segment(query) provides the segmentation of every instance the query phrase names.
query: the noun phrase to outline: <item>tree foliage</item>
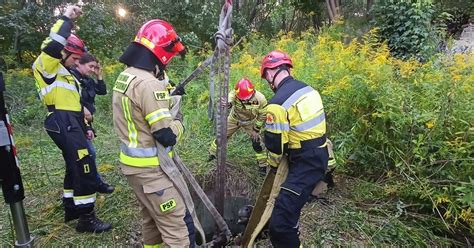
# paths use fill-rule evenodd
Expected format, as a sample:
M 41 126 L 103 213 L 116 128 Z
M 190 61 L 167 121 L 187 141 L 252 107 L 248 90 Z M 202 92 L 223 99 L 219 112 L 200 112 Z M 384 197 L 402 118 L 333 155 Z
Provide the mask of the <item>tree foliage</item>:
M 432 39 L 434 34 L 431 24 L 433 17 L 434 9 L 432 4 L 428 1 L 398 1 L 391 0 L 384 1 L 376 5 L 373 10 L 374 19 L 374 23 L 378 27 L 383 38 L 387 40 L 391 51 L 396 57 L 407 59 L 414 57 L 418 59 L 423 59 L 427 57 L 434 48 L 434 40 Z
M 367 20 L 373 18 L 372 25 L 380 27 L 383 38 L 388 40 L 389 45 L 394 54 L 400 57 L 424 57 L 435 45 L 432 32 L 433 17 L 442 16 L 447 17 L 436 23 L 445 23 L 443 29 L 447 29 L 453 33 L 459 33 L 462 26 L 473 12 L 473 4 L 462 0 L 405 1 L 383 0 L 295 0 L 288 1 L 275 0 L 233 0 L 234 9 L 232 25 L 237 40 L 250 34 L 256 32 L 268 37 L 274 37 L 280 32 L 287 32 L 301 33 L 311 27 L 320 31 L 325 26 L 335 22 L 335 14 L 346 21 L 346 32 L 356 33 L 360 38 L 369 28 Z M 75 32 L 83 39 L 90 50 L 101 57 L 116 59 L 133 38 L 137 30 L 145 21 L 155 18 L 165 19 L 174 25 L 184 42 L 192 49 L 208 48 L 214 41 L 213 36 L 217 29 L 218 17 L 224 0 L 201 0 L 189 1 L 151 0 L 131 1 L 101 0 L 99 1 L 83 1 L 84 15 L 77 22 Z M 30 1 L 0 1 L 0 62 L 10 68 L 30 66 L 34 57 L 38 54 L 41 42 L 48 34 L 50 26 L 68 3 L 64 0 Z M 117 11 L 119 7 L 126 9 L 128 14 L 124 17 L 119 17 Z M 373 12 L 369 12 L 373 5 L 375 7 Z
M 31 61 L 45 36 L 49 33 L 49 29 L 53 20 L 54 20 L 50 7 L 40 6 L 36 4 L 7 3 L 7 4 L 0 5 L 0 50 L 5 54 L 11 56 L 3 58 L 3 62 L 12 67 Z

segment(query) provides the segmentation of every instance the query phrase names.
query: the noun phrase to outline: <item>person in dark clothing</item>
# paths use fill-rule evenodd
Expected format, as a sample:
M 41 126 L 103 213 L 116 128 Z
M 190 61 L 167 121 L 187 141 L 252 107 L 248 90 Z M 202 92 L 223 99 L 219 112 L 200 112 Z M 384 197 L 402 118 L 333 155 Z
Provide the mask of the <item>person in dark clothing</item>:
M 81 89 L 81 102 L 84 107 L 84 115 L 87 123 L 88 123 L 86 135 L 89 153 L 94 161 L 96 160 L 96 149 L 92 141 L 96 136 L 95 131 L 92 127 L 93 115 L 96 111 L 95 104 L 95 95 L 107 95 L 107 90 L 106 85 L 103 79 L 100 65 L 97 59 L 89 53 L 85 53 L 76 63 L 75 67 L 71 69 L 71 73 L 78 79 Z M 101 193 L 111 193 L 114 191 L 114 187 L 104 182 L 98 172 L 97 175 L 98 187 L 97 191 Z M 92 78 L 94 74 L 97 79 L 97 81 Z

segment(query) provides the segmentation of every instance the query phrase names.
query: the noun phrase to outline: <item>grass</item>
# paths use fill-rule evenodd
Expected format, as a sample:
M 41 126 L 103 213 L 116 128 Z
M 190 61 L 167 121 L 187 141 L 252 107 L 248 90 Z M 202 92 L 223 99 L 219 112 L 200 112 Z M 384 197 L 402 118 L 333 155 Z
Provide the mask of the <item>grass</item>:
M 29 75 L 23 76 L 12 73 L 7 79 L 9 83 L 7 99 L 15 127 L 15 136 L 26 194 L 24 204 L 31 234 L 36 238 L 35 243 L 38 247 L 64 247 L 68 246 L 97 247 L 140 247 L 141 243 L 140 219 L 136 199 L 118 167 L 118 140 L 113 129 L 111 114 L 111 94 L 97 99 L 98 112 L 95 117 L 95 124 L 98 134 L 95 144 L 97 148 L 97 162 L 99 169 L 105 180 L 117 188 L 112 195 L 100 195 L 97 200 L 96 210 L 99 217 L 112 223 L 114 227 L 111 232 L 100 234 L 79 234 L 74 229 L 75 222 L 64 223 L 61 202 L 64 163 L 58 150 L 42 128 L 42 123 L 45 112 L 38 100 L 33 97 L 35 93 L 33 80 Z M 401 246 L 418 247 L 435 246 L 444 247 L 460 245 L 453 240 L 443 237 L 437 236 L 431 222 L 427 221 L 430 217 L 417 215 L 409 212 L 402 203 L 384 192 L 383 182 L 370 182 L 360 178 L 354 178 L 340 174 L 336 179 L 337 186 L 327 194 L 328 204 L 317 202 L 309 204 L 304 208 L 301 220 L 301 234 L 305 247 L 336 246 Z M 213 163 L 206 162 L 208 156 L 207 150 L 213 137 L 211 123 L 207 118 L 206 105 L 206 97 L 195 94 L 197 86 L 190 85 L 184 106 L 186 133 L 178 150 L 181 156 L 200 180 L 208 183 L 212 182 Z M 243 133 L 238 133 L 229 141 L 228 160 L 235 166 L 234 175 L 229 178 L 228 185 L 249 184 L 248 194 L 254 195 L 261 181 L 257 174 L 251 143 Z M 11 247 L 15 244 L 9 208 L 5 203 L 1 203 L 0 216 L 0 247 Z M 110 75 L 107 81 L 110 85 L 115 75 Z M 206 83 L 201 81 L 194 84 Z

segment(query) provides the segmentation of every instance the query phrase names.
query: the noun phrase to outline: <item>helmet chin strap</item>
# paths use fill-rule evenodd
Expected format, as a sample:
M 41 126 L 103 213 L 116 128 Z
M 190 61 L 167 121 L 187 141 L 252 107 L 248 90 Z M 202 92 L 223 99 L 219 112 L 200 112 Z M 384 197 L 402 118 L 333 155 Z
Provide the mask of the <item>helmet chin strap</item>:
M 275 80 L 278 75 L 283 71 L 285 70 L 286 71 L 288 70 L 286 66 L 282 66 L 281 68 L 280 66 L 278 70 L 273 77 L 271 83 L 270 81 L 270 85 L 272 89 L 272 91 L 276 92 Z
M 155 72 L 154 70 L 155 77 L 161 81 L 162 80 L 164 80 L 165 76 L 165 71 L 163 67 L 162 69 L 159 65 L 155 65 Z
M 65 65 L 66 60 L 70 57 L 72 53 L 68 52 L 70 51 L 64 50 L 65 54 L 66 52 L 66 57 L 61 59 L 61 64 Z

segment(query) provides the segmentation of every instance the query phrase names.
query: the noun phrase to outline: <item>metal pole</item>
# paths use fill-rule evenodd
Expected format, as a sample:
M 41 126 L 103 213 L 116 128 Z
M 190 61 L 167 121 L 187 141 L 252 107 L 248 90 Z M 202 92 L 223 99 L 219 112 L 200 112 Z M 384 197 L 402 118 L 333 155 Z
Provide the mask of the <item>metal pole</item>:
M 13 219 L 14 228 L 16 237 L 15 247 L 33 247 L 33 239 L 30 235 L 26 218 L 23 206 L 24 192 L 18 161 L 14 144 L 13 135 L 4 100 L 5 82 L 4 84 L 3 75 L 0 71 L 0 182 L 2 189 L 5 202 L 9 204 Z
M 12 203 L 10 204 L 10 208 L 12 215 L 14 227 L 16 235 L 16 238 L 15 247 L 33 247 L 33 239 L 30 235 L 23 206 L 23 202 L 19 200 L 19 202 Z
M 231 15 L 232 13 L 232 0 L 226 0 L 221 12 L 219 20 L 219 31 L 215 34 L 216 42 L 216 50 L 218 66 L 217 71 L 219 86 L 219 92 L 217 106 L 217 148 L 217 162 L 216 185 L 217 191 L 215 199 L 215 205 L 221 215 L 224 216 L 225 183 L 226 173 L 227 141 L 227 106 L 223 105 L 222 102 L 227 103 L 229 90 L 230 50 L 230 46 L 232 42 Z

